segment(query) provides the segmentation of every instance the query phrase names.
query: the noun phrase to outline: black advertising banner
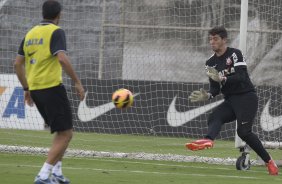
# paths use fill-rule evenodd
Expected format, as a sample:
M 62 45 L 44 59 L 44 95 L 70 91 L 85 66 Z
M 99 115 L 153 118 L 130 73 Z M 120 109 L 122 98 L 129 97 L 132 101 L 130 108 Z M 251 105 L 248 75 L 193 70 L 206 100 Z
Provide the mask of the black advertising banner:
M 70 95 L 75 117 L 75 127 L 76 131 L 89 132 L 123 134 L 132 134 L 153 135 L 200 138 L 207 132 L 207 118 L 212 109 L 222 102 L 222 97 L 220 96 L 210 101 L 203 103 L 193 103 L 189 102 L 188 97 L 193 90 L 197 90 L 202 87 L 208 89 L 207 85 L 192 83 L 155 81 L 110 80 L 84 79 L 82 82 L 86 88 L 87 92 L 86 99 L 80 103 L 75 93 Z M 281 88 L 264 86 L 266 87 L 258 87 L 257 91 L 259 95 L 259 106 L 258 115 L 254 123 L 254 130 L 262 138 L 268 141 L 282 139 L 279 131 L 282 124 L 282 119 Z M 133 107 L 125 109 L 116 109 L 111 101 L 112 92 L 120 88 L 127 88 L 135 94 Z M 235 134 L 235 122 L 231 122 L 223 126 L 220 137 L 226 139 L 233 139 Z

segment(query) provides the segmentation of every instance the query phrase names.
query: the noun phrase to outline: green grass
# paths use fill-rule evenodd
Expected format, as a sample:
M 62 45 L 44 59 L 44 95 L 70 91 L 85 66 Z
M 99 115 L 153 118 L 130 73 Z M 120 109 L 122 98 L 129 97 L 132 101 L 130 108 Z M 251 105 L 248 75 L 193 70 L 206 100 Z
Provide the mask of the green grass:
M 140 152 L 162 154 L 174 154 L 190 156 L 194 156 L 194 155 L 207 157 L 228 158 L 237 158 L 240 154 L 238 150 L 234 146 L 234 141 L 224 141 L 216 140 L 215 148 L 203 151 L 194 152 L 186 150 L 184 146 L 187 142 L 192 140 L 184 138 L 172 138 L 151 136 L 133 135 L 119 135 L 107 134 L 85 133 L 75 133 L 73 138 L 69 147 L 71 149 L 77 149 L 98 151 L 119 152 L 131 153 L 132 152 Z M 38 131 L 22 130 L 0 129 L 0 144 L 9 145 L 19 145 L 39 147 L 49 147 L 51 143 L 52 139 L 52 135 L 50 135 L 49 131 Z M 271 151 L 273 158 L 280 158 L 282 152 L 278 151 Z M 255 159 L 255 154 L 252 154 Z
M 70 178 L 73 184 L 84 184 L 88 183 L 111 184 L 115 183 L 126 184 L 185 184 L 189 183 L 204 184 L 208 183 L 211 184 L 259 184 L 266 183 L 277 184 L 282 182 L 282 176 L 268 176 L 265 167 L 254 167 L 249 171 L 236 171 L 233 166 L 214 165 L 194 163 L 173 162 L 163 161 L 145 161 L 125 159 L 95 158 L 89 159 L 65 158 L 63 168 L 64 174 Z M 10 184 L 27 184 L 31 183 L 42 165 L 45 158 L 41 156 L 23 155 L 13 154 L 0 154 L 0 173 L 1 183 Z
M 214 165 L 202 163 L 195 163 L 164 161 L 156 161 L 125 159 L 101 158 L 65 158 L 64 163 L 64 173 L 71 179 L 74 184 L 96 183 L 103 184 L 121 183 L 126 184 L 136 184 L 143 183 L 158 184 L 207 183 L 211 184 L 230 183 L 242 184 L 263 183 L 269 183 L 273 184 L 282 182 L 282 178 L 268 176 L 265 166 L 252 166 L 250 171 L 237 171 L 234 166 L 218 165 Z M 194 152 L 185 150 L 184 145 L 188 140 L 184 138 L 172 138 L 149 136 L 117 135 L 86 133 L 75 133 L 75 134 L 70 146 L 71 149 L 78 149 L 98 151 L 121 152 L 129 153 L 134 152 L 140 152 L 162 154 L 170 154 L 224 158 L 237 158 L 240 154 L 238 150 L 234 148 L 234 141 L 216 141 L 215 149 Z M 5 153 L 0 153 L 0 183 L 10 184 L 19 183 L 32 183 L 33 179 L 43 164 L 45 157 L 41 156 Z M 48 131 L 34 131 L 18 130 L 0 129 L 0 145 L 15 145 L 45 147 L 49 147 L 52 139 L 52 137 Z M 271 151 L 273 158 L 281 158 L 281 151 Z M 252 152 L 251 156 L 255 159 L 256 155 Z

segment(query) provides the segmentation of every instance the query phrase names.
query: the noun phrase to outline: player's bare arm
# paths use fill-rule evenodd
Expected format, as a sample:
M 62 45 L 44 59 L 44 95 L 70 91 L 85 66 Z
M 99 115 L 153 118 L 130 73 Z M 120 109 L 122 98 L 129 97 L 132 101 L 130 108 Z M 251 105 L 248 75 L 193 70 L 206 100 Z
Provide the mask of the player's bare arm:
M 25 67 L 24 69 L 25 63 L 25 58 L 22 56 L 18 55 L 15 60 L 14 65 L 14 69 L 15 67 L 16 74 L 21 84 L 22 85 L 25 92 L 24 95 L 25 102 L 30 106 L 33 106 L 33 101 L 30 95 L 30 93 L 28 89 L 28 85 L 27 80 L 25 76 Z
M 66 52 L 59 52 L 58 51 L 57 56 L 62 67 L 67 74 L 67 76 L 68 74 L 73 81 L 74 81 L 76 90 L 80 98 L 80 100 L 83 100 L 85 96 L 85 92 L 80 80 L 79 79 L 74 71 L 72 66 L 68 57 L 65 53 Z

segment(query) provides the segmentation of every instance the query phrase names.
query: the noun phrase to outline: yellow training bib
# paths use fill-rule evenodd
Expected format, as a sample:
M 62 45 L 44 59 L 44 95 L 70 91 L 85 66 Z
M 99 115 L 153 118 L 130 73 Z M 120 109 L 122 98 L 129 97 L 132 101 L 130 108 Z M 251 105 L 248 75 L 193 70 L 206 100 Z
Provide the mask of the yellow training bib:
M 29 90 L 35 90 L 48 88 L 56 86 L 62 83 L 62 68 L 57 57 L 58 56 L 53 56 L 50 50 L 51 39 L 54 31 L 61 28 L 53 24 L 48 24 L 46 25 L 38 25 L 34 27 L 26 34 L 23 48 L 25 56 L 25 64 L 27 81 L 29 86 Z

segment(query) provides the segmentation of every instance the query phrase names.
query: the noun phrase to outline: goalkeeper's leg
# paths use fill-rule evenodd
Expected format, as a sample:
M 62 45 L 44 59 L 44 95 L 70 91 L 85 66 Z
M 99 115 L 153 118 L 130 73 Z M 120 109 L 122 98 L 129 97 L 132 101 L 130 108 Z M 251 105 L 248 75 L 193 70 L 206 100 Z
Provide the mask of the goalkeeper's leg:
M 214 109 L 214 111 L 209 115 L 208 122 L 208 132 L 204 139 L 197 140 L 186 144 L 187 149 L 194 151 L 200 150 L 208 148 L 212 148 L 214 144 L 214 140 L 219 133 L 223 124 L 235 120 L 235 115 L 230 104 L 227 102 L 225 101 L 222 103 Z
M 268 169 L 270 175 L 277 175 L 278 173 L 278 168 L 275 163 L 271 158 L 269 154 L 263 146 L 261 142 L 257 136 L 251 131 L 251 123 L 246 123 L 246 126 L 242 126 L 242 122 L 237 124 L 241 124 L 241 125 L 237 130 L 238 136 L 250 146 L 262 159 L 265 163 Z
M 271 157 L 264 147 L 259 139 L 252 131 L 251 123 L 246 123 L 242 125 L 242 121 L 238 121 L 238 127 L 237 132 L 239 137 L 249 145 L 262 159 L 265 163 L 269 172 L 270 175 L 277 175 L 278 173 L 278 168 L 274 161 L 271 158 Z
M 252 132 L 252 129 L 253 121 L 256 115 L 258 107 L 258 99 L 255 93 L 249 93 L 245 94 L 240 96 L 241 97 L 232 98 L 231 101 L 234 108 L 234 110 L 237 116 L 237 132 L 238 136 L 250 146 L 262 159 L 266 164 L 270 175 L 277 175 L 278 173 L 278 168 L 274 162 L 271 158 L 269 154 L 263 146 L 261 142 L 257 136 Z

